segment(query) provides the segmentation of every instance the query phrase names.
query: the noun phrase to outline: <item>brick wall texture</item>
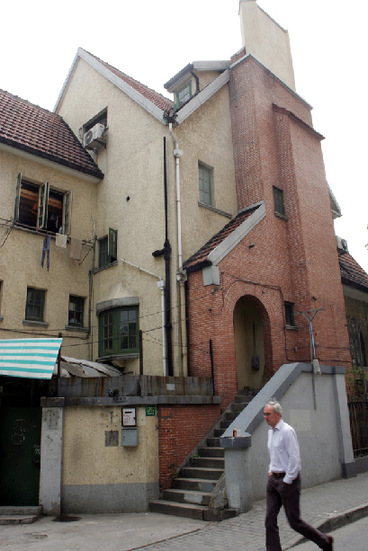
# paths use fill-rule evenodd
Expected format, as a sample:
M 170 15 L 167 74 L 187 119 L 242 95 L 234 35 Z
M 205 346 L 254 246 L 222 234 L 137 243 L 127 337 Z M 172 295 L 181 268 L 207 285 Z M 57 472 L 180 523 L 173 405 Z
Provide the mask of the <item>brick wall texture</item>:
M 321 363 L 329 365 L 350 365 L 350 356 L 344 302 L 329 195 L 321 148 L 321 136 L 313 129 L 310 107 L 249 55 L 239 60 L 232 66 L 229 89 L 237 195 L 239 210 L 264 200 L 267 215 L 219 264 L 220 286 L 203 286 L 201 270 L 188 275 L 189 360 L 190 376 L 211 376 L 211 360 L 208 340 L 212 341 L 215 388 L 226 406 L 237 393 L 233 315 L 237 302 L 244 297 L 256 304 L 262 318 L 265 354 L 265 381 L 283 364 L 296 361 L 310 361 L 309 321 L 301 314 L 295 314 L 295 329 L 285 328 L 284 301 L 294 303 L 294 312 L 310 312 L 311 317 L 317 309 L 312 322 L 317 357 Z M 273 186 L 283 190 L 286 217 L 277 216 L 274 209 Z
M 294 311 L 315 314 L 312 322 L 317 356 L 321 364 L 349 366 L 351 361 L 343 295 L 329 195 L 321 149 L 321 136 L 313 129 L 310 107 L 249 55 L 243 58 L 240 52 L 230 70 L 229 92 L 237 198 L 239 210 L 261 201 L 265 202 L 266 216 L 219 262 L 220 284 L 204 286 L 201 269 L 188 274 L 187 297 L 189 375 L 211 377 L 213 367 L 215 394 L 222 396 L 221 408 L 226 407 L 234 398 L 238 390 L 234 330 L 234 310 L 239 300 L 247 300 L 257 307 L 263 327 L 264 343 L 264 360 L 262 384 L 285 363 L 311 360 L 309 322 L 302 314 L 295 314 L 295 327 L 291 329 L 285 325 L 284 302 L 294 303 Z M 220 410 L 213 406 L 160 407 L 159 418 L 160 448 L 160 487 L 165 488 L 185 457 L 217 420 Z M 283 190 L 286 217 L 275 215 L 273 186 Z M 212 358 L 210 352 L 210 340 L 212 345 Z

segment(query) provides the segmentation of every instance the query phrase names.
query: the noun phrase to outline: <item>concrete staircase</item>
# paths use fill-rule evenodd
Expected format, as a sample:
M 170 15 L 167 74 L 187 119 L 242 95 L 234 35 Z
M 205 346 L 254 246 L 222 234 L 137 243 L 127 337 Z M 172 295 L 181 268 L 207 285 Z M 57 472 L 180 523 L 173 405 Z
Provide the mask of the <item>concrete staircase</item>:
M 42 515 L 42 507 L 38 506 L 31 506 L 27 507 L 19 506 L 0 506 L 0 525 L 30 524 L 38 520 Z
M 208 521 L 217 521 L 236 516 L 237 511 L 228 507 L 225 493 L 224 450 L 220 445 L 220 437 L 225 430 L 252 399 L 257 391 L 250 391 L 239 394 L 235 401 L 226 409 L 217 423 L 190 455 L 180 469 L 178 477 L 174 478 L 171 489 L 163 490 L 162 499 L 149 503 L 150 511 Z

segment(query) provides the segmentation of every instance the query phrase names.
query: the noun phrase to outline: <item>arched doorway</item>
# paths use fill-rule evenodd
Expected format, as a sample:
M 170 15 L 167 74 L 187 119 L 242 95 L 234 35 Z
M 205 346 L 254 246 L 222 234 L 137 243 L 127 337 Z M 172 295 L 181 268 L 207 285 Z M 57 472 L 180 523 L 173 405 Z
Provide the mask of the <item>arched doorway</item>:
M 243 296 L 237 302 L 234 309 L 233 317 L 235 348 L 237 380 L 237 386 L 238 390 L 249 389 L 259 389 L 263 386 L 265 378 L 265 348 L 264 327 L 263 318 L 265 313 L 263 305 L 255 297 L 249 296 Z

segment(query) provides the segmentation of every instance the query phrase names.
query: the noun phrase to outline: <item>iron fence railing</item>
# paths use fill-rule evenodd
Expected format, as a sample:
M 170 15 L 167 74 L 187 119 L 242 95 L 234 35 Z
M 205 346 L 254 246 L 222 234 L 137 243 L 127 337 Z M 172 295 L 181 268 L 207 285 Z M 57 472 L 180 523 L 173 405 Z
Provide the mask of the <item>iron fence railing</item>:
M 348 403 L 349 410 L 351 431 L 354 454 L 355 457 L 366 455 L 368 455 L 368 401 L 352 401 Z

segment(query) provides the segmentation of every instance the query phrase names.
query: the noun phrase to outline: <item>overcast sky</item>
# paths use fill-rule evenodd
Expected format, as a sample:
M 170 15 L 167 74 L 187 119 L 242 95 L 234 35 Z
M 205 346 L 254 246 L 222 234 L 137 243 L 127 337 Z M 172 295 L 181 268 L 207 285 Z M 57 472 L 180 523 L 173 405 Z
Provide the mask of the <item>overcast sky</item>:
M 79 45 L 157 91 L 167 95 L 162 85 L 188 63 L 197 60 L 229 59 L 242 45 L 237 0 L 102 0 L 52 2 L 43 0 L 4 2 L 1 8 L 0 59 L 0 88 L 1 88 L 52 111 Z M 313 108 L 314 128 L 324 136 L 323 149 L 328 182 L 342 210 L 343 217 L 335 223 L 336 233 L 348 241 L 349 251 L 364 269 L 368 272 L 368 251 L 364 246 L 368 242 L 367 173 L 365 162 L 368 152 L 367 134 L 368 120 L 368 106 L 365 83 L 367 43 L 365 0 L 349 2 L 342 0 L 258 0 L 258 4 L 283 27 L 289 31 L 297 91 Z

